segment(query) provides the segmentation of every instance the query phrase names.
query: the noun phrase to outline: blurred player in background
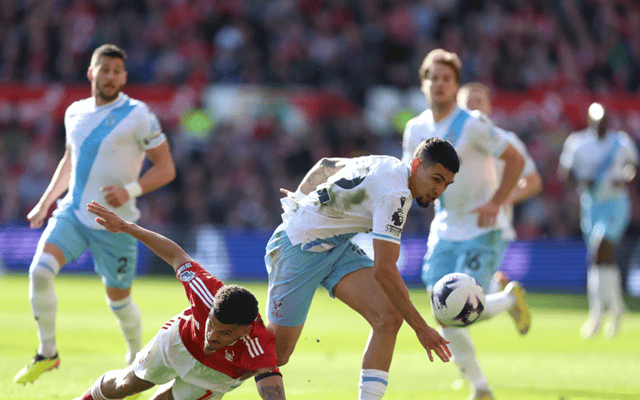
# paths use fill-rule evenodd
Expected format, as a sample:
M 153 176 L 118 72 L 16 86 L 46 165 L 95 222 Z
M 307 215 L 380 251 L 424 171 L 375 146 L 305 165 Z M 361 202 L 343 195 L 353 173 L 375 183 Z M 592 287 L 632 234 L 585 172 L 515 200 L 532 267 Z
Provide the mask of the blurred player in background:
M 502 237 L 506 244 L 504 251 L 497 262 L 499 267 L 502 265 L 508 244 L 516 240 L 517 236 L 513 223 L 513 206 L 526 200 L 540 193 L 543 187 L 542 179 L 536 168 L 535 162 L 529 154 L 525 145 L 514 132 L 506 131 L 495 126 L 495 129 L 501 130 L 508 142 L 515 147 L 524 158 L 525 162 L 520 178 L 503 205 L 505 219 L 502 227 Z M 491 99 L 491 91 L 487 86 L 479 82 L 471 82 L 462 86 L 458 92 L 457 101 L 459 107 L 480 111 L 486 116 L 490 116 L 492 112 Z M 504 289 L 508 281 L 507 275 L 498 270 L 494 275 L 489 288 L 489 293 L 493 293 Z M 497 175 L 499 179 L 503 175 L 505 164 L 501 159 L 495 158 Z
M 301 334 L 314 293 L 319 285 L 325 286 L 331 297 L 336 297 L 363 316 L 372 327 L 363 358 L 358 400 L 381 399 L 385 392 L 397 334 L 404 319 L 411 326 L 432 362 L 432 349 L 442 361 L 448 362 L 450 355 L 446 341 L 428 325 L 411 301 L 408 291 L 396 266 L 400 248 L 401 233 L 413 199 L 422 207 L 428 207 L 452 182 L 459 168 L 458 156 L 450 143 L 439 138 L 421 142 L 408 164 L 390 156 L 321 159 L 305 176 L 295 193 L 283 190 L 288 196 L 283 199 L 283 221 L 268 242 L 265 259 L 269 275 L 268 308 L 268 327 L 276 336 L 276 348 L 280 366 L 287 363 Z M 370 231 L 373 235 L 374 260 L 349 240 L 358 233 Z
M 635 144 L 625 132 L 609 130 L 609 115 L 600 103 L 592 103 L 588 110 L 588 129 L 573 133 L 567 137 L 560 158 L 558 174 L 561 179 L 575 183 L 580 194 L 581 216 L 581 227 L 590 257 L 590 264 L 587 275 L 587 290 L 589 302 L 589 318 L 580 330 L 583 338 L 590 338 L 599 331 L 604 311 L 607 307 L 611 315 L 610 320 L 605 329 L 606 336 L 612 337 L 617 334 L 621 317 L 625 309 L 622 294 L 620 271 L 615 258 L 615 250 L 629 224 L 631 211 L 628 184 L 634 178 L 638 161 L 638 152 Z
M 125 369 L 106 372 L 78 400 L 103 400 L 133 396 L 156 385 L 162 385 L 152 398 L 169 400 L 220 399 L 226 393 L 238 387 L 249 377 L 254 376 L 259 394 L 263 399 L 276 400 L 285 399 L 282 375 L 278 370 L 275 349 L 275 337 L 266 329 L 258 312 L 258 301 L 247 289 L 234 285 L 226 286 L 197 263 L 179 246 L 168 238 L 125 221 L 114 213 L 96 202 L 86 205 L 88 211 L 98 216 L 95 220 L 113 234 L 123 232 L 141 241 L 161 258 L 172 266 L 184 287 L 190 306 L 166 323 L 152 340 L 139 353 L 133 365 Z
M 60 201 L 40 239 L 29 272 L 30 285 L 29 290 L 33 314 L 37 322 L 40 344 L 34 359 L 14 377 L 17 383 L 33 382 L 41 373 L 58 367 L 60 361 L 55 340 L 55 328 L 57 301 L 53 280 L 65 263 L 76 261 L 88 247 L 93 257 L 96 272 L 101 275 L 106 288 L 107 303 L 117 317 L 127 344 L 126 362 L 130 364 L 141 346 L 141 326 L 139 309 L 131 299 L 130 288 L 136 272 L 137 260 L 137 241 L 130 236 L 113 234 L 97 224 L 82 205 L 92 200 L 104 201 L 125 220 L 136 221 L 140 215 L 135 198 L 164 186 L 175 178 L 176 172 L 169 145 L 156 117 L 145 104 L 129 97 L 121 91 L 126 82 L 125 51 L 113 45 L 103 45 L 94 50 L 87 76 L 91 83 L 92 97 L 72 103 L 65 112 L 66 150 L 49 185 L 38 203 L 28 215 L 31 228 L 41 228 L 52 204 L 68 189 L 66 196 Z M 146 154 L 153 165 L 140 177 L 141 168 Z
M 456 184 L 436 202 L 435 215 L 431 225 L 428 243 L 428 250 L 424 260 L 422 277 L 428 291 L 444 275 L 454 272 L 461 272 L 473 276 L 487 292 L 490 282 L 506 246 L 501 230 L 504 218 L 503 206 L 507 201 L 519 178 L 525 161 L 516 148 L 507 141 L 502 131 L 498 130 L 482 113 L 465 111 L 456 105 L 460 79 L 461 62 L 457 55 L 437 48 L 426 56 L 420 70 L 421 87 L 431 107 L 407 123 L 403 140 L 403 161 L 408 162 L 419 143 L 427 138 L 438 137 L 450 140 L 460 157 L 460 170 Z M 493 399 L 493 395 L 476 359 L 474 346 L 467 328 L 442 327 L 443 336 L 450 341 L 450 348 L 454 361 L 473 390 L 471 399 Z M 524 291 L 517 282 L 510 282 L 504 291 L 487 295 L 484 313 L 485 319 L 509 309 L 521 334 L 527 333 L 530 323 L 529 308 L 524 297 Z M 503 176 L 498 181 L 494 158 L 500 158 L 505 163 Z

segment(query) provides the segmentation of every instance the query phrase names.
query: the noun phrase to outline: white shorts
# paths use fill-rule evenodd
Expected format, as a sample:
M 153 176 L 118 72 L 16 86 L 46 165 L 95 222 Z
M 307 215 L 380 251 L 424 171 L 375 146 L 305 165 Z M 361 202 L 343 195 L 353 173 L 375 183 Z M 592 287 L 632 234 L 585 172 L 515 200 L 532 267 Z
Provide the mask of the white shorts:
M 243 381 L 239 379 L 234 379 L 223 373 L 215 370 L 202 364 L 191 355 L 182 342 L 179 332 L 179 319 L 184 317 L 179 314 L 166 323 L 158 333 L 137 355 L 133 365 L 133 371 L 138 378 L 160 385 L 173 381 L 172 395 L 176 400 L 201 399 L 221 399 L 223 395 L 239 386 Z

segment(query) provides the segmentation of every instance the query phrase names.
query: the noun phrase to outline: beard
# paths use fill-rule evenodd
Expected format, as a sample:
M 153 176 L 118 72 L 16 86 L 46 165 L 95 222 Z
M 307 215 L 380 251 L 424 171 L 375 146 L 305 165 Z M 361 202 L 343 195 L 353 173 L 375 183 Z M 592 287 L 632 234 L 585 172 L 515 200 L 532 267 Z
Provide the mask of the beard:
M 116 89 L 114 89 L 114 94 L 112 95 L 107 94 L 104 89 L 104 86 L 100 87 L 97 87 L 97 96 L 107 103 L 114 101 L 118 97 L 120 92 L 122 88 L 122 86 L 118 87 L 116 86 L 112 86 Z
M 428 201 L 424 201 L 420 199 L 416 199 L 416 203 L 422 208 L 428 208 L 432 203 Z

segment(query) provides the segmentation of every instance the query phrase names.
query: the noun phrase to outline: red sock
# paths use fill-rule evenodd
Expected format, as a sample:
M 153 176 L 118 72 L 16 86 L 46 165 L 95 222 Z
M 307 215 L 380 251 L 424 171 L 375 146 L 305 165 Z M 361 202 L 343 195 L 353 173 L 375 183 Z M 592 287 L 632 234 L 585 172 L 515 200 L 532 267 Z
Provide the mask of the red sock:
M 77 399 L 75 400 L 95 400 L 92 395 L 92 388 L 88 388 L 83 395 Z

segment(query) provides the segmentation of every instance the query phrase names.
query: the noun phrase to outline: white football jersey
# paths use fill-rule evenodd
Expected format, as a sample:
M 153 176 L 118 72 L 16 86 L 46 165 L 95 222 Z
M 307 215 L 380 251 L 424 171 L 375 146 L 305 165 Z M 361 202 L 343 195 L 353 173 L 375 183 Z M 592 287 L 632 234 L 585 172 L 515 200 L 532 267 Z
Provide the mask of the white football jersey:
M 460 169 L 453 182 L 435 203 L 435 215 L 431 225 L 430 237 L 454 241 L 465 241 L 499 228 L 504 225 L 504 211 L 500 212 L 495 226 L 480 228 L 477 223 L 478 215 L 470 212 L 489 201 L 499 185 L 494 159 L 502 154 L 507 145 L 504 135 L 488 118 L 479 112 L 466 110 L 455 106 L 454 110 L 444 119 L 435 124 L 432 112 L 428 109 L 408 122 L 405 129 L 403 141 L 403 161 L 409 162 L 417 146 L 425 139 L 435 137 L 446 139 L 455 147 L 460 160 Z
M 514 132 L 506 131 L 497 127 L 495 128 L 502 131 L 508 142 L 514 146 L 523 157 L 525 161 L 523 169 L 521 173 L 521 178 L 537 172 L 537 169 L 534 161 L 529 154 L 525 145 Z M 514 241 L 517 237 L 515 229 L 513 225 L 513 205 L 503 205 L 505 215 L 504 226 L 502 226 L 502 236 L 505 241 Z M 505 162 L 498 158 L 495 158 L 496 168 L 498 179 L 500 181 L 504 172 Z
M 629 163 L 638 165 L 638 153 L 636 145 L 626 133 L 621 131 L 609 131 L 601 141 L 593 129 L 588 128 L 582 131 L 572 133 L 565 141 L 559 162 L 562 167 L 573 172 L 579 180 L 584 181 L 592 180 L 597 184 L 594 192 L 584 192 L 600 200 L 622 197 L 629 195 L 626 185 L 618 186 L 613 185 L 613 181 L 623 179 L 623 168 Z
M 94 97 L 75 102 L 68 107 L 65 114 L 66 143 L 71 146 L 71 173 L 68 194 L 58 203 L 58 208 L 72 207 L 76 216 L 86 226 L 95 229 L 105 229 L 94 221 L 94 215 L 86 211 L 86 204 L 93 200 L 111 209 L 126 221 L 136 221 L 139 217 L 140 213 L 135 204 L 135 199 L 131 199 L 122 206 L 114 209 L 105 202 L 105 193 L 98 189 L 109 184 L 123 186 L 131 182 L 138 180 L 146 150 L 157 147 L 166 140 L 156 117 L 144 103 L 121 93 L 117 100 L 102 106 L 96 106 Z
M 319 252 L 331 249 L 339 243 L 361 232 L 372 232 L 373 238 L 400 244 L 401 233 L 413 199 L 408 184 L 410 172 L 408 166 L 392 156 L 365 156 L 346 160 L 346 165 L 307 196 L 297 191 L 295 200 L 288 197 L 281 199 L 284 212 L 282 216 L 285 229 L 290 240 L 293 245 L 301 244 L 303 250 Z

